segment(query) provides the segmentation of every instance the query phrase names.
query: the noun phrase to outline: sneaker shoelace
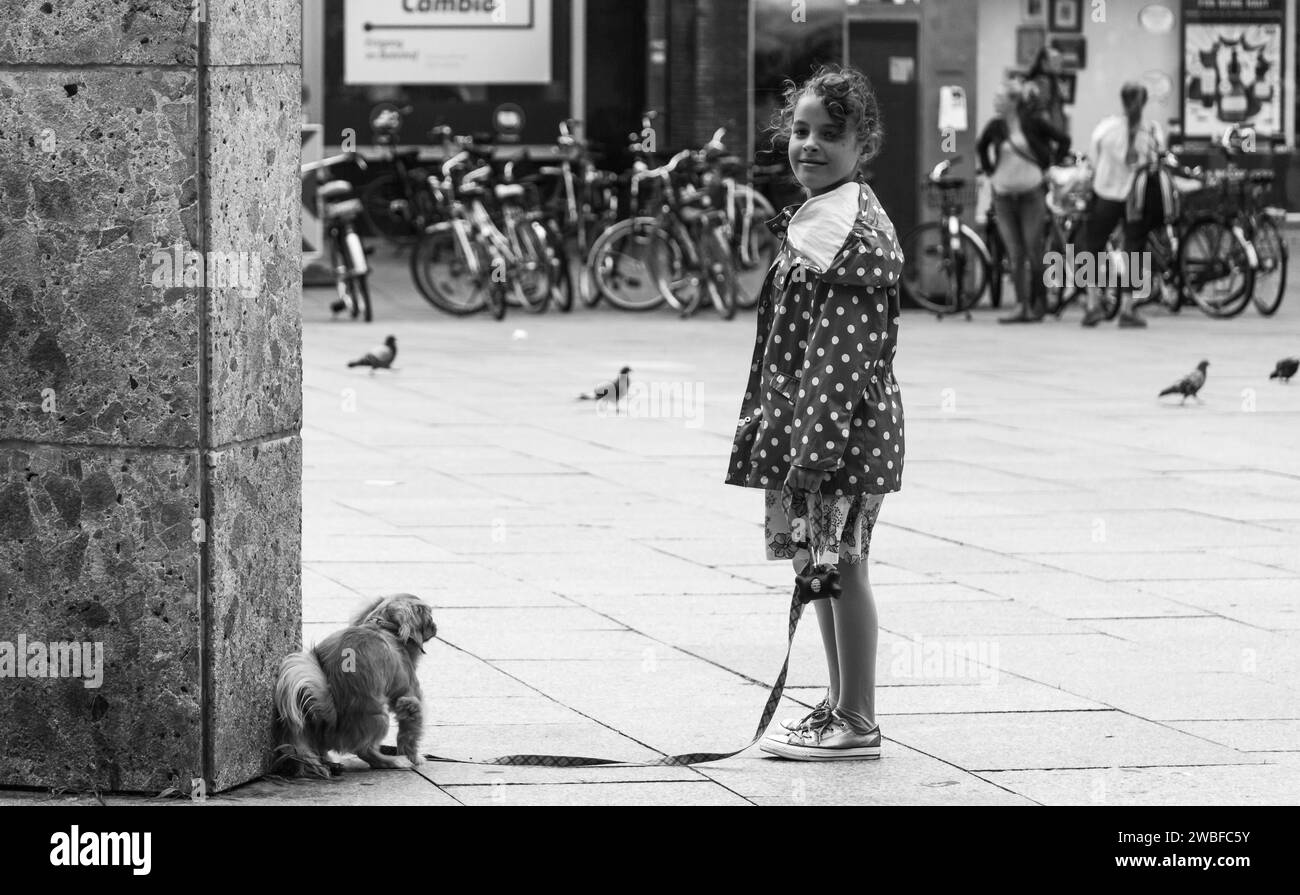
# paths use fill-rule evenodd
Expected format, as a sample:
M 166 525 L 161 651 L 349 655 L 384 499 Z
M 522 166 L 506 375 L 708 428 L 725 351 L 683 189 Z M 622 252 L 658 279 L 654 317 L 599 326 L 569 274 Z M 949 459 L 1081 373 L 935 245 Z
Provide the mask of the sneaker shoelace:
M 803 731 L 811 728 L 823 720 L 831 714 L 833 709 L 828 698 L 823 698 L 808 715 L 804 716 L 793 728 L 794 731 Z
M 844 723 L 832 710 L 821 720 L 810 724 L 806 729 L 798 732 L 800 738 L 811 738 L 816 745 L 820 745 L 823 737 L 833 732 L 834 728 Z

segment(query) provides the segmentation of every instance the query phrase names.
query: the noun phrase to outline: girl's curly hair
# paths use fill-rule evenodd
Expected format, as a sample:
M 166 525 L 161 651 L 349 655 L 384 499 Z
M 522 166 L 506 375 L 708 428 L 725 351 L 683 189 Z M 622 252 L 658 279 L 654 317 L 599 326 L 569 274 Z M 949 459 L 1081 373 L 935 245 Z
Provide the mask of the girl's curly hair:
M 785 80 L 781 103 L 773 113 L 768 129 L 774 136 L 773 142 L 783 146 L 788 144 L 796 104 L 806 95 L 819 96 L 835 127 L 837 140 L 850 126 L 864 147 L 859 163 L 869 162 L 878 155 L 883 145 L 884 131 L 877 97 L 867 77 L 855 68 L 832 63 L 822 64 L 802 85 L 790 79 Z

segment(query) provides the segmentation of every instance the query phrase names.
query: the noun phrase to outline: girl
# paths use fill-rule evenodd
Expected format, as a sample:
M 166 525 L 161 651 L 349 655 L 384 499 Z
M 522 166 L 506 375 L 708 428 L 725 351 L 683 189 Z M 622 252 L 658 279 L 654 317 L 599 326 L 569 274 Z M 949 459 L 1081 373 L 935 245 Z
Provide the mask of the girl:
M 1004 323 L 1040 322 L 1045 314 L 1046 288 L 1043 275 L 1045 204 L 1044 179 L 1046 169 L 1063 157 L 1070 147 L 1070 137 L 1045 120 L 1030 113 L 1032 86 L 1023 88 L 1019 82 L 1009 80 L 996 95 L 993 103 L 997 115 L 983 130 L 976 146 L 981 171 L 989 177 L 998 229 L 1009 251 L 1012 275 L 1019 303 L 1018 314 L 999 319 Z
M 871 535 L 884 494 L 900 489 L 903 460 L 903 409 L 892 365 L 896 347 L 902 255 L 890 220 L 857 172 L 879 152 L 883 134 L 878 104 L 867 78 L 855 69 L 824 65 L 803 85 L 788 84 L 772 126 L 788 139 L 792 171 L 811 197 L 801 205 L 788 207 L 767 224 L 783 241 L 760 295 L 757 340 L 726 483 L 765 490 L 767 559 L 792 559 L 798 573 L 823 554 L 838 559 L 842 596 L 815 602 L 831 683 L 826 697 L 805 719 L 782 722 L 782 730 L 762 741 L 762 751 L 789 758 L 808 760 L 879 758 L 881 738 L 874 698 L 878 624 L 866 563 Z
M 1146 88 L 1138 82 L 1126 82 L 1120 92 L 1125 115 L 1108 117 L 1099 124 L 1092 135 L 1093 183 L 1094 198 L 1083 238 L 1085 250 L 1099 257 L 1111 232 L 1121 220 L 1125 221 L 1124 252 L 1144 252 L 1149 231 L 1163 222 L 1164 205 L 1159 178 L 1145 176 L 1146 171 L 1164 151 L 1164 141 L 1158 124 L 1142 118 L 1148 94 Z M 1119 327 L 1146 327 L 1146 321 L 1135 312 L 1131 286 L 1120 283 L 1121 308 Z M 1094 326 L 1106 316 L 1097 306 L 1095 289 L 1088 291 L 1089 308 L 1083 320 L 1083 326 Z

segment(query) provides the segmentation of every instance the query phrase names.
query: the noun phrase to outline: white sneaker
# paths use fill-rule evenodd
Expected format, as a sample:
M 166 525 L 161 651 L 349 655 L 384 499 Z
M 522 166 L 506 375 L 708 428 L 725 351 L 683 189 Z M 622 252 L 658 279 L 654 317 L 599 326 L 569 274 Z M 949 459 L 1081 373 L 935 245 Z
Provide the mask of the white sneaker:
M 779 736 L 770 736 L 761 742 L 760 748 L 762 752 L 793 760 L 815 761 L 880 759 L 881 735 L 878 724 L 870 733 L 861 734 L 854 731 L 845 720 L 833 713 L 823 723 L 804 730 L 791 731 L 783 741 Z

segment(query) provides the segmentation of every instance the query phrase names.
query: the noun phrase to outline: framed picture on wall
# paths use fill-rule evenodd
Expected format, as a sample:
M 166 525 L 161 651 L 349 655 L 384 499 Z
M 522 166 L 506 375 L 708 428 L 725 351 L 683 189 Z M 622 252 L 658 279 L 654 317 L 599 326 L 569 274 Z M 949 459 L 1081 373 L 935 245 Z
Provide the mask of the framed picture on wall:
M 1027 22 L 1038 23 L 1043 22 L 1045 15 L 1045 5 L 1048 0 L 1022 0 L 1023 4 L 1022 15 L 1022 19 Z
M 1016 66 L 1027 67 L 1032 65 L 1034 58 L 1046 43 L 1046 29 L 1040 25 L 1029 25 L 1016 28 Z
M 1086 38 L 1080 35 L 1055 35 L 1050 40 L 1050 46 L 1059 51 L 1062 57 L 1062 66 L 1065 71 L 1075 71 L 1086 67 Z
M 1078 33 L 1082 31 L 1083 0 L 1048 0 L 1049 22 L 1049 29 L 1053 31 L 1070 32 Z

